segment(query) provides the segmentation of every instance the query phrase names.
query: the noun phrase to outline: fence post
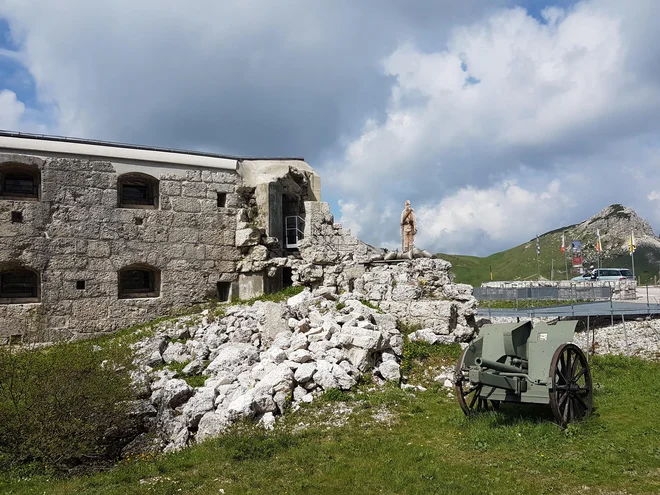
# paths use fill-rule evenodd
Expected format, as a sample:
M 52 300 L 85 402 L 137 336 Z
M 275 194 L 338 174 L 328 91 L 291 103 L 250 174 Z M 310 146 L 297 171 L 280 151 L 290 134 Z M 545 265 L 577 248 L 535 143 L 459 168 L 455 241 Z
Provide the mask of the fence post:
M 489 319 L 492 319 L 491 308 L 490 303 L 490 299 L 488 302 L 488 307 Z
M 624 340 L 626 348 L 626 353 L 624 354 L 628 355 L 629 354 L 628 349 L 628 341 L 626 328 L 624 315 L 622 312 L 621 316 L 623 325 L 624 335 Z
M 612 328 L 614 326 L 613 313 L 613 304 L 612 300 L 613 294 L 610 285 L 610 302 L 611 320 L 611 324 Z
M 586 357 L 587 359 L 587 363 L 589 360 L 589 356 L 590 352 L 589 341 L 590 321 L 590 317 L 588 312 L 587 317 L 587 329 L 586 333 L 587 349 Z

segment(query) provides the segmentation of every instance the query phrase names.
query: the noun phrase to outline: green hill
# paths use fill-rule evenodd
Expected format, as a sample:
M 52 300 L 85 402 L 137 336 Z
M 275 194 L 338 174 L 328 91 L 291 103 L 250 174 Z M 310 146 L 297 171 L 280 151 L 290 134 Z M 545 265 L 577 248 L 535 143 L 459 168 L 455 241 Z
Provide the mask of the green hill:
M 575 276 L 571 270 L 571 261 L 569 249 L 572 240 L 581 240 L 583 247 L 583 266 L 598 265 L 598 255 L 595 248 L 596 242 L 596 228 L 600 230 L 603 249 L 601 256 L 601 266 L 631 268 L 631 260 L 627 248 L 630 232 L 634 229 L 637 246 L 635 254 L 635 273 L 640 279 L 642 284 L 652 282 L 660 273 L 660 243 L 648 223 L 636 215 L 634 211 L 619 205 L 611 205 L 587 221 L 551 231 L 539 236 L 541 251 L 539 259 L 541 277 L 551 280 L 554 265 L 554 280 L 563 280 Z M 452 263 L 456 282 L 478 286 L 490 280 L 491 268 L 493 280 L 538 280 L 536 248 L 536 238 L 513 248 L 484 257 L 469 256 L 439 253 L 439 257 Z M 567 248 L 566 253 L 561 253 L 561 233 L 565 231 Z M 569 273 L 567 278 L 565 258 L 567 260 Z

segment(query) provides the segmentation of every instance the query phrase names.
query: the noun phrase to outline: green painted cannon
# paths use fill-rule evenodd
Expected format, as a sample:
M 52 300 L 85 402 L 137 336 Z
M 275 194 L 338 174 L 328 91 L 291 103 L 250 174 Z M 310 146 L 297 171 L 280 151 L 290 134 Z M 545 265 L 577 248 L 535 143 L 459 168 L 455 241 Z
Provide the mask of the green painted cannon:
M 456 366 L 455 385 L 458 402 L 467 416 L 479 411 L 499 408 L 500 402 L 549 404 L 558 423 L 563 426 L 584 419 L 590 415 L 592 408 L 592 380 L 587 360 L 581 349 L 572 342 L 577 322 L 536 323 L 533 327 L 531 321 L 511 324 L 488 324 L 481 327 L 478 337 L 464 350 Z

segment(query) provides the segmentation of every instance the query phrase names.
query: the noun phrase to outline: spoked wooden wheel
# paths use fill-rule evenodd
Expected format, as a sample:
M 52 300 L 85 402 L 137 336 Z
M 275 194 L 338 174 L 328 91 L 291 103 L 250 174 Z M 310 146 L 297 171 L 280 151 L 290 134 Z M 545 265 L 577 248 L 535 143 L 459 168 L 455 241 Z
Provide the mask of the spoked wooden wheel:
M 552 387 L 549 394 L 551 408 L 558 423 L 562 426 L 585 419 L 590 415 L 592 408 L 592 381 L 586 357 L 580 348 L 573 344 L 568 343 L 560 346 L 555 352 L 551 362 L 550 373 L 552 380 Z
M 481 384 L 475 385 L 471 384 L 464 372 L 463 365 L 467 350 L 466 348 L 461 355 L 457 363 L 455 371 L 455 388 L 456 394 L 459 404 L 465 415 L 470 416 L 478 412 L 499 409 L 499 401 L 490 401 L 479 396 L 483 387 Z

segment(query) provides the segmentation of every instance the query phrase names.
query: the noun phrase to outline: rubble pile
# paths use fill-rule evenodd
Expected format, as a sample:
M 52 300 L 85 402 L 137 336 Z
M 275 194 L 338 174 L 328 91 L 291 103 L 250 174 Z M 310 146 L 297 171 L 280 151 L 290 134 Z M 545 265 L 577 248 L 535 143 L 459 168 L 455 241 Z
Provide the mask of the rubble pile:
M 152 432 L 156 431 L 165 451 L 176 450 L 194 441 L 200 441 L 220 433 L 237 420 L 250 417 L 268 427 L 291 406 L 311 401 L 325 390 L 334 389 L 347 390 L 354 386 L 363 372 L 372 371 L 377 380 L 400 380 L 399 364 L 403 342 L 394 317 L 362 304 L 356 295 L 348 293 L 338 296 L 323 288 L 314 293 L 307 291 L 293 297 L 285 304 L 258 302 L 251 306 L 234 306 L 228 309 L 225 316 L 216 320 L 207 311 L 197 319 L 189 317 L 159 325 L 152 336 L 135 345 L 140 370 L 134 380 L 142 385 L 140 409 L 148 416 Z M 184 378 L 193 375 L 207 377 L 202 387 L 191 387 Z M 173 363 L 186 363 L 181 375 L 161 366 Z M 282 323 L 275 333 L 269 324 L 274 318 Z

